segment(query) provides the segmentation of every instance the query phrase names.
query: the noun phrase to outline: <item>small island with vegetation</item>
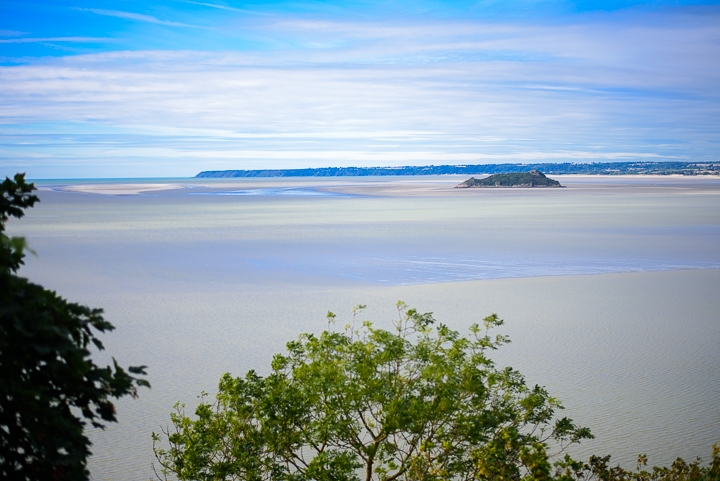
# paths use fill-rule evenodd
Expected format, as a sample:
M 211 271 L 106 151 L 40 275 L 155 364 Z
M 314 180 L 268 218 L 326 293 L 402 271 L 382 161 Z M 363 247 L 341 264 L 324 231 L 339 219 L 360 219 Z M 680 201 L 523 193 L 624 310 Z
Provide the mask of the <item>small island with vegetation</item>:
M 548 178 L 540 170 L 533 169 L 528 172 L 516 173 L 495 174 L 483 179 L 477 179 L 473 177 L 457 185 L 455 188 L 517 188 L 552 187 L 556 188 L 563 187 L 558 181 Z

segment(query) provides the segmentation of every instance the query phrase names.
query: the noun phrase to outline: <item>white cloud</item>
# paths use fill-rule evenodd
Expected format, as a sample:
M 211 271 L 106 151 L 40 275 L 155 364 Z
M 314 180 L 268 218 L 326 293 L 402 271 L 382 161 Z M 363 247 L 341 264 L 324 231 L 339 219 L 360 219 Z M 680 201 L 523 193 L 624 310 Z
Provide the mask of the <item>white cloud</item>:
M 287 37 L 284 50 L 245 52 L 155 51 L 106 53 L 71 57 L 25 65 L 0 67 L 0 164 L 31 154 L 60 162 L 75 159 L 99 163 L 108 158 L 144 159 L 146 163 L 171 161 L 200 170 L 217 161 L 229 168 L 322 165 L 359 165 L 577 160 L 652 159 L 686 158 L 716 161 L 720 145 L 720 36 L 713 19 L 679 17 L 606 23 L 594 18 L 571 24 L 492 24 L 473 22 L 398 23 L 269 21 L 248 26 L 253 32 Z M 49 126 L 66 125 L 61 134 Z
M 24 32 L 12 30 L 0 30 L 0 36 L 6 37 L 27 35 L 27 32 Z
M 183 27 L 198 28 L 197 26 L 166 20 L 162 20 L 150 15 L 114 10 L 91 8 L 75 8 L 76 10 L 90 12 L 99 15 L 107 16 L 142 22 L 171 26 Z

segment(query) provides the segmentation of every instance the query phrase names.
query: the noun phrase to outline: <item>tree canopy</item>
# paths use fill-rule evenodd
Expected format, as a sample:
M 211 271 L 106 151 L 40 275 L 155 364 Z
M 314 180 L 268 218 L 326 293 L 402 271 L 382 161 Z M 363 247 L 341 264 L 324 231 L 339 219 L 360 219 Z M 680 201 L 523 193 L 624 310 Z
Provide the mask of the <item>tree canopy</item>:
M 265 378 L 250 370 L 244 377 L 222 376 L 215 400 L 203 397 L 194 417 L 187 416 L 181 404 L 171 416 L 172 428 L 162 435 L 155 435 L 155 452 L 164 473 L 182 480 L 387 480 L 428 481 L 435 480 L 517 479 L 530 475 L 539 478 L 551 468 L 547 462 L 548 449 L 562 450 L 568 445 L 593 436 L 566 417 L 554 417 L 563 406 L 540 386 L 529 387 L 521 374 L 511 368 L 497 368 L 488 353 L 510 341 L 503 335 L 492 336 L 490 331 L 504 322 L 495 315 L 487 316 L 481 325 L 473 325 L 466 336 L 435 322 L 430 313 L 420 313 L 399 303 L 399 316 L 392 331 L 378 329 L 366 321 L 358 331 L 348 326 L 345 332 L 325 331 L 319 335 L 305 334 L 287 344 L 287 352 L 274 356 L 271 373 Z M 166 438 L 168 447 L 160 446 Z
M 149 386 L 148 381 L 137 376 L 145 375 L 145 366 L 134 366 L 124 370 L 113 358 L 113 366 L 99 367 L 92 361 L 90 347 L 102 351 L 103 345 L 95 334 L 114 330 L 113 325 L 104 319 L 101 310 L 69 302 L 56 294 L 17 275 L 25 255 L 26 243 L 23 238 L 6 235 L 6 224 L 10 217 L 22 218 L 25 210 L 40 200 L 32 193 L 34 185 L 26 182 L 22 173 L 12 179 L 6 178 L 0 187 L 0 478 L 11 480 L 86 480 L 89 476 L 86 466 L 91 444 L 83 431 L 87 420 L 94 427 L 103 427 L 103 422 L 116 422 L 116 414 L 111 399 L 127 395 L 136 396 L 138 386 Z
M 555 416 L 563 406 L 540 386 L 528 386 L 521 374 L 509 367 L 499 368 L 488 355 L 510 340 L 502 335 L 491 335 L 491 331 L 504 323 L 494 314 L 484 318 L 481 325 L 473 325 L 465 336 L 435 321 L 430 313 L 420 313 L 398 302 L 398 318 L 391 331 L 376 328 L 368 321 L 355 330 L 355 317 L 342 333 L 329 330 L 336 316 L 328 312 L 328 329 L 319 335 L 305 334 L 287 344 L 287 352 L 274 356 L 269 375 L 263 377 L 253 370 L 238 378 L 224 373 L 214 400 L 204 392 L 193 415 L 186 413 L 184 404 L 176 404 L 169 427 L 153 437 L 155 455 L 159 463 L 158 478 L 200 481 L 372 481 L 451 481 L 720 481 L 720 446 L 714 445 L 710 464 L 703 466 L 699 458 L 689 463 L 679 458 L 669 467 L 646 468 L 648 457 L 640 454 L 636 471 L 610 465 L 610 456 L 591 456 L 587 463 L 574 460 L 564 451 L 568 446 L 593 437 L 589 430 L 564 417 Z M 358 306 L 355 315 L 365 306 Z

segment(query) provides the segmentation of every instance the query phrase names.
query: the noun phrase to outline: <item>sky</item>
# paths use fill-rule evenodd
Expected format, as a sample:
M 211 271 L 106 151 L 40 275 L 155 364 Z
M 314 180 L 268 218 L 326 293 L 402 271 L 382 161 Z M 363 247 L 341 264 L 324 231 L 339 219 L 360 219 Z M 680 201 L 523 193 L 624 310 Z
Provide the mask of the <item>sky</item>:
M 188 177 L 205 170 L 503 163 L 641 161 L 720 161 L 720 2 L 619 0 L 601 1 L 526 0 L 448 1 L 309 1 L 251 2 L 212 0 L 0 1 L 0 176 L 26 171 L 28 178 Z

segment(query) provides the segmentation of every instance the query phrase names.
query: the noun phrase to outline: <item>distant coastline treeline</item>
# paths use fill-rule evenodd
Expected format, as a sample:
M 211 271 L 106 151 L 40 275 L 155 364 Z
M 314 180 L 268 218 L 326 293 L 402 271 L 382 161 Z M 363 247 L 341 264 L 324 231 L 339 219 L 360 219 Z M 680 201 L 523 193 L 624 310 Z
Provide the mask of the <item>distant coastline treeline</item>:
M 260 177 L 328 177 L 351 176 L 403 176 L 426 175 L 472 175 L 525 172 L 536 169 L 548 174 L 577 174 L 610 175 L 644 174 L 667 175 L 675 174 L 688 175 L 720 175 L 720 162 L 610 162 L 608 163 L 560 163 L 445 165 L 386 167 L 332 167 L 297 169 L 238 170 L 204 171 L 197 174 L 195 178 Z

